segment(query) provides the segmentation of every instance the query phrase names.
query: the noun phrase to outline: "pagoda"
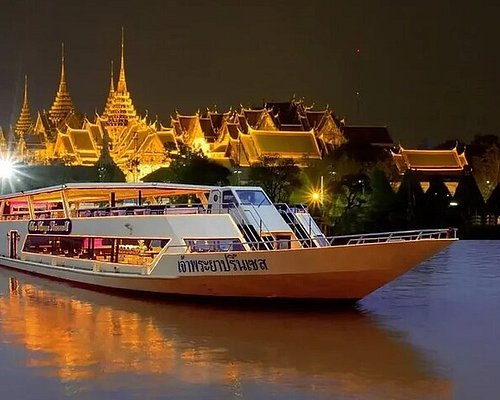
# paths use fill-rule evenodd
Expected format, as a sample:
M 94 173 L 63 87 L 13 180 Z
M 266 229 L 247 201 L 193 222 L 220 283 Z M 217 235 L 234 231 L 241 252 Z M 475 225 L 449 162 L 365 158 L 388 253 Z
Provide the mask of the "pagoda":
M 61 74 L 59 86 L 57 93 L 53 103 L 48 113 L 49 119 L 54 126 L 59 127 L 67 118 L 75 109 L 72 100 L 68 91 L 65 75 L 64 43 L 62 45 L 61 70 Z
M 111 66 L 110 83 L 110 87 L 108 96 L 105 107 L 103 113 L 103 118 L 108 118 L 106 117 L 110 114 L 110 110 L 112 106 L 114 98 L 115 91 L 114 84 L 113 63 L 113 61 L 111 61 Z
M 102 118 L 106 127 L 110 132 L 112 141 L 115 141 L 119 133 L 126 127 L 139 120 L 127 87 L 125 71 L 124 54 L 124 38 L 123 27 L 122 30 L 121 55 L 121 62 L 118 82 L 115 90 L 112 80 L 110 88 L 110 92 L 108 96 L 108 100 Z
M 21 110 L 20 114 L 15 127 L 15 132 L 18 137 L 22 137 L 32 126 L 32 121 L 29 106 L 28 100 L 27 81 L 27 75 L 25 75 L 24 96 L 23 104 Z

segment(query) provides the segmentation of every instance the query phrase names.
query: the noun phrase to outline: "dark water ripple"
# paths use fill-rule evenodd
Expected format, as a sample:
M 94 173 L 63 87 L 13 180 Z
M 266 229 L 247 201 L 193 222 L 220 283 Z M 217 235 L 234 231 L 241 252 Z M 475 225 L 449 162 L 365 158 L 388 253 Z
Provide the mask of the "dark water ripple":
M 354 309 L 273 309 L 156 302 L 120 297 L 74 288 L 68 285 L 0 269 L 0 398 L 53 399 L 301 399 L 495 399 L 500 391 L 500 251 L 497 241 L 464 241 L 458 243 L 365 299 Z

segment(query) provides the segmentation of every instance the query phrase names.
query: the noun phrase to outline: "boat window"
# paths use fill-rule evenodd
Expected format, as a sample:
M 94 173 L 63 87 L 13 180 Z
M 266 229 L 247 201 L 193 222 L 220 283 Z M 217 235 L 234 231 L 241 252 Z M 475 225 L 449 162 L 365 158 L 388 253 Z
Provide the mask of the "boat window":
M 74 258 L 83 259 L 89 259 L 122 264 L 143 265 L 147 265 L 151 263 L 156 256 L 168 243 L 170 239 L 151 239 L 129 238 L 107 238 L 65 236 L 45 235 L 27 235 L 23 251 L 30 253 L 34 253 Z
M 242 251 L 246 250 L 239 239 L 184 239 L 189 251 L 192 252 L 219 252 L 238 251 Z
M 25 201 L 20 201 L 16 199 L 5 202 L 2 217 L 3 220 L 29 220 L 30 218 L 28 203 Z
M 232 191 L 228 190 L 224 191 L 223 192 L 222 197 L 222 201 L 224 206 L 232 206 L 237 204 L 237 200 Z
M 257 206 L 266 205 L 271 205 L 271 204 L 264 192 L 260 190 L 251 190 L 245 189 L 247 190 L 235 190 L 240 200 L 241 204 L 245 204 L 247 205 L 251 204 Z
M 35 219 L 64 218 L 65 214 L 62 202 L 33 202 L 33 207 Z
M 289 235 L 277 235 L 276 238 L 276 249 L 290 249 L 291 247 L 291 236 Z

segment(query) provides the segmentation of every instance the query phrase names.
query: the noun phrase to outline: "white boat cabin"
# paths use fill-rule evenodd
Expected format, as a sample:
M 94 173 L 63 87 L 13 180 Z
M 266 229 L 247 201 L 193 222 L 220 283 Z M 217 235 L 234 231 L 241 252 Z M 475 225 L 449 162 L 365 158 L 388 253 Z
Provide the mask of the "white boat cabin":
M 305 207 L 290 207 L 284 204 L 274 205 L 261 188 L 236 186 L 218 187 L 153 183 L 132 184 L 122 183 L 90 183 L 86 184 L 70 184 L 0 196 L 0 235 L 5 239 L 0 241 L 0 255 L 37 262 L 61 264 L 61 257 L 72 259 L 72 265 L 85 268 L 89 261 L 123 265 L 150 266 L 160 254 L 169 253 L 216 252 L 262 250 L 279 250 L 293 248 L 329 246 L 327 241 Z

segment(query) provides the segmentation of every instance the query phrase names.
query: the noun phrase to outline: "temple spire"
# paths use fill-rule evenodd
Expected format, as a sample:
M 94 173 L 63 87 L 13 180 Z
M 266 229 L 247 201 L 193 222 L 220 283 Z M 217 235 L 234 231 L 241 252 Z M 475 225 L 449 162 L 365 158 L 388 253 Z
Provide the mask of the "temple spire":
M 103 112 L 103 116 L 104 118 L 108 118 L 110 114 L 111 109 L 113 105 L 114 95 L 115 95 L 114 80 L 114 71 L 113 59 L 111 62 L 110 84 L 109 92 L 105 107 Z
M 55 97 L 54 102 L 49 111 L 49 118 L 56 126 L 60 125 L 71 112 L 74 112 L 74 107 L 69 92 L 68 92 L 65 74 L 65 66 L 64 43 L 62 43 L 61 48 L 61 73 L 59 87 Z
M 67 88 L 65 76 L 65 67 L 64 48 L 64 43 L 61 43 L 61 74 L 59 87 L 59 91 L 62 92 L 66 92 L 67 90 Z
M 130 125 L 130 123 L 138 121 L 138 117 L 133 104 L 130 93 L 127 89 L 125 74 L 124 47 L 124 30 L 122 26 L 121 51 L 121 62 L 119 76 L 116 88 L 113 93 L 110 92 L 103 116 L 107 128 L 109 128 L 110 138 L 113 142 L 117 140 L 122 128 Z M 112 85 L 110 89 L 115 88 Z
M 18 120 L 16 124 L 15 133 L 19 136 L 23 136 L 26 131 L 31 127 L 32 123 L 31 116 L 29 108 L 28 95 L 28 80 L 27 75 L 25 75 L 24 92 L 24 96 L 23 103 L 20 114 Z
M 114 94 L 114 83 L 113 60 L 111 60 L 111 65 L 110 82 L 110 96 L 113 92 Z
M 28 80 L 27 75 L 25 75 L 24 90 L 23 108 L 27 108 L 29 111 L 28 94 Z
M 119 78 L 117 86 L 117 91 L 122 93 L 127 91 L 126 77 L 125 74 L 124 52 L 124 28 L 122 27 L 121 49 L 121 63 L 120 67 Z

